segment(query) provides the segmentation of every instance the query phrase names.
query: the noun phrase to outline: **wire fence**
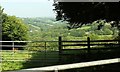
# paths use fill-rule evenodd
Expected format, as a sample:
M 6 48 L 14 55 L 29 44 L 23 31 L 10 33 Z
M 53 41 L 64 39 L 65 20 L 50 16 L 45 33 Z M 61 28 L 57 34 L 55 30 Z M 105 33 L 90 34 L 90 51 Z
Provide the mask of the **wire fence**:
M 0 53 L 2 54 L 1 58 L 2 57 L 1 61 L 4 62 L 2 61 L 39 61 L 43 59 L 45 60 L 48 58 L 45 58 L 49 56 L 47 55 L 51 55 L 52 57 L 52 53 L 54 55 L 55 53 L 59 51 L 58 48 L 58 41 L 0 41 L 0 43 L 2 43 L 0 46 L 2 49 Z M 31 57 L 35 56 L 37 57 L 33 58 Z M 26 44 L 21 44 L 21 43 L 25 43 Z M 32 58 L 32 60 L 30 59 Z M 10 50 L 7 50 L 8 49 Z
M 106 48 L 102 48 L 105 50 L 107 48 L 108 51 L 109 49 L 108 50 L 107 46 L 112 47 L 112 46 L 115 47 L 117 46 L 118 47 L 120 46 L 119 44 L 119 40 L 93 40 L 95 41 L 89 39 L 88 37 L 86 41 L 66 41 L 61 39 L 63 38 L 59 37 L 58 41 L 0 41 L 0 43 L 3 43 L 0 46 L 3 49 L 1 53 L 3 53 L 2 57 L 4 57 L 8 56 L 10 58 L 6 60 L 12 61 L 10 60 L 19 61 L 19 60 L 23 61 L 30 58 L 31 56 L 36 54 L 37 55 L 41 54 L 42 56 L 43 54 L 42 59 L 44 55 L 44 58 L 47 58 L 45 57 L 51 54 L 51 55 L 54 54 L 53 55 L 57 53 L 58 57 L 57 55 L 57 59 L 61 53 L 62 52 L 67 50 L 68 51 L 74 50 L 76 49 L 78 53 L 78 49 L 79 48 L 80 50 L 84 50 L 88 52 L 88 53 L 92 50 L 94 49 L 97 50 L 95 49 L 99 50 L 97 49 L 101 50 L 99 49 L 103 50 L 100 48 L 96 48 L 96 46 L 101 46 L 101 45 L 106 47 Z M 22 56 L 20 57 L 14 57 L 17 55 Z M 7 49 L 11 48 L 11 50 L 7 50 Z M 54 52 L 55 53 L 48 53 L 50 52 Z M 79 47 L 77 49 L 75 46 Z M 91 48 L 94 46 L 95 46 L 95 48 Z M 85 46 L 87 48 L 84 48 Z M 18 58 L 20 59 L 15 59 Z M 38 60 L 40 59 L 35 59 Z M 83 48 L 81 48 L 82 46 Z M 113 47 L 112 49 L 114 49 Z M 4 50 L 5 48 L 6 50 Z
M 33 48 L 36 48 L 38 50 L 48 50 L 46 49 L 50 50 L 54 49 L 52 50 L 56 49 L 57 50 L 56 46 L 57 48 L 58 46 L 58 41 L 0 41 L 0 43 L 2 43 L 0 46 L 4 51 L 5 46 L 6 47 L 7 47 L 9 51 L 9 48 L 12 48 L 12 50 L 17 49 L 23 48 L 25 49 L 32 50 L 36 50 Z M 21 44 L 21 43 L 25 43 L 26 44 Z M 39 48 L 44 48 L 42 49 Z
M 85 51 L 90 52 L 92 51 L 93 53 L 93 47 L 92 47 L 93 45 L 97 46 L 102 45 L 106 47 L 107 46 L 111 47 L 114 49 L 118 49 L 115 51 L 116 55 L 117 54 L 119 54 L 119 50 L 118 53 L 116 53 L 117 51 L 118 50 L 120 49 L 114 48 L 113 47 L 118 46 L 118 47 L 120 46 L 119 42 L 120 42 L 119 40 L 95 40 L 93 41 L 89 39 L 85 41 L 69 41 L 61 40 L 63 39 L 59 37 L 59 40 L 57 41 L 0 41 L 0 43 L 3 43 L 0 46 L 3 49 L 7 48 L 11 48 L 13 50 L 1 50 L 0 54 L 2 55 L 2 60 L 1 58 L 0 62 L 27 62 L 28 64 L 28 66 L 31 63 L 34 63 L 30 65 L 32 65 L 36 63 L 36 66 L 38 66 L 37 63 L 38 65 L 37 61 L 38 62 L 40 63 L 39 67 L 40 65 L 44 66 L 49 65 L 61 64 L 58 62 L 64 63 L 64 61 L 68 62 L 68 60 L 75 60 L 78 58 L 75 58 L 74 56 L 79 57 L 76 55 L 74 55 L 76 52 L 72 51 L 74 54 L 72 55 L 73 57 L 71 57 L 70 50 L 74 50 L 75 49 L 78 50 L 78 48 L 76 49 L 75 45 L 76 47 L 77 45 L 80 49 L 82 45 L 83 46 L 86 46 Z M 56 72 L 59 70 L 63 70 L 65 70 L 60 68 L 65 66 L 57 66 L 59 68 L 57 68 L 58 70 L 54 70 L 56 69 L 52 70 Z M 79 54 L 80 54 L 81 51 L 80 50 L 83 50 L 83 48 L 79 50 Z M 102 48 L 97 49 L 97 51 L 101 49 Z M 66 69 L 70 69 L 70 68 L 72 65 L 71 66 Z M 70 59 L 69 56 L 69 55 L 66 54 L 70 54 Z M 118 60 L 117 58 L 115 61 Z M 87 64 L 87 63 L 88 62 L 84 63 Z M 80 65 L 79 68 L 81 65 L 80 63 Z M 96 51 L 95 49 L 94 51 Z M 71 62 L 73 61 L 69 61 Z M 76 63 L 75 65 L 77 65 Z M 66 66 L 68 65 L 64 65 Z M 52 66 L 51 68 L 53 68 Z M 92 56 L 93 58 L 93 55 Z M 101 64 L 102 66 L 102 63 Z

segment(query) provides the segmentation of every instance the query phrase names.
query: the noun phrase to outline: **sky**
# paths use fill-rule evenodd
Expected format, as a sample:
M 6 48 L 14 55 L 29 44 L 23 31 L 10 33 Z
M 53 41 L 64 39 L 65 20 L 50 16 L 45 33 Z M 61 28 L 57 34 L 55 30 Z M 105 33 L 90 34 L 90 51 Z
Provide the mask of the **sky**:
M 14 15 L 18 17 L 55 17 L 55 14 L 53 10 L 54 8 L 54 6 L 52 6 L 53 2 L 53 0 L 0 0 L 0 7 L 1 5 L 3 9 L 4 7 L 4 13 L 7 13 L 9 15 Z

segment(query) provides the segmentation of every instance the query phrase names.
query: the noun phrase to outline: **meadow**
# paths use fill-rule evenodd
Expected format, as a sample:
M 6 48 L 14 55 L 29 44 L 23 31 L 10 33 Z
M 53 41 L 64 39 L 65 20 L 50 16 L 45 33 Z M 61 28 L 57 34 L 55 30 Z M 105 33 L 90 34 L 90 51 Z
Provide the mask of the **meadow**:
M 27 68 L 38 67 L 42 66 L 55 64 L 58 63 L 58 57 L 59 59 L 58 52 L 46 52 L 48 53 L 44 52 L 31 51 L 27 51 L 23 50 L 25 51 L 21 50 L 15 51 L 10 50 L 8 51 L 9 50 L 5 51 L 7 50 L 2 50 L 0 53 L 1 55 L 2 53 L 2 59 L 0 65 L 1 63 L 1 70 L 4 70 L 2 71 L 7 70 L 17 70 Z
M 47 50 L 44 49 L 46 48 L 36 47 L 26 47 L 22 49 L 24 50 L 18 50 L 14 51 L 10 50 L 2 50 L 0 53 L 2 56 L 0 57 L 2 57 L 0 65 L 1 65 L 1 70 L 5 71 L 6 70 L 18 70 L 22 69 L 38 67 L 45 66 L 60 64 L 70 63 L 74 62 L 85 61 L 89 61 L 86 59 L 96 60 L 98 56 L 100 58 L 108 57 L 108 59 L 111 54 L 113 57 L 119 54 L 119 50 L 117 48 L 115 51 L 111 52 L 112 50 L 107 51 L 107 52 L 102 50 L 101 51 L 95 50 L 97 51 L 93 50 L 91 52 L 92 54 L 88 56 L 86 51 L 78 51 L 80 50 L 74 51 L 67 51 L 63 52 L 67 55 L 64 55 L 60 56 L 58 50 L 58 43 L 54 43 L 51 42 L 47 43 L 46 44 L 48 45 L 46 46 Z M 111 40 L 116 39 L 118 35 L 118 31 L 116 27 L 111 27 L 110 23 L 105 23 L 101 21 L 101 23 L 94 22 L 91 24 L 84 25 L 80 28 L 68 30 L 66 22 L 55 21 L 54 19 L 50 18 L 22 18 L 22 19 L 29 28 L 29 41 L 57 41 L 59 36 L 62 36 L 63 38 L 63 40 L 86 40 L 88 36 L 92 40 Z M 37 42 L 38 43 L 28 43 L 27 46 L 45 46 L 45 44 L 45 42 L 41 43 Z M 103 23 L 103 27 L 99 31 L 98 28 L 99 24 Z M 62 61 L 60 63 L 60 57 Z M 74 47 L 70 47 L 71 49 Z M 107 54 L 108 53 L 108 56 Z M 82 60 L 79 60 L 80 59 Z
M 18 70 L 22 69 L 31 68 L 39 67 L 48 66 L 62 64 L 67 64 L 71 63 L 84 62 L 102 59 L 106 59 L 119 57 L 119 51 L 120 53 L 119 47 L 109 47 L 108 49 L 104 47 L 102 48 L 97 48 L 99 49 L 95 48 L 95 49 L 93 48 L 91 49 L 89 55 L 86 48 L 84 49 L 78 50 L 80 49 L 76 50 L 67 50 L 62 52 L 62 54 L 59 54 L 59 51 L 36 51 L 22 50 L 18 50 L 14 51 L 10 50 L 2 50 L 0 53 L 1 55 L 2 53 L 2 62 L 0 63 L 2 68 L 0 69 L 4 71 L 7 70 Z M 92 68 L 91 66 L 90 69 Z M 79 70 L 78 68 L 77 70 Z

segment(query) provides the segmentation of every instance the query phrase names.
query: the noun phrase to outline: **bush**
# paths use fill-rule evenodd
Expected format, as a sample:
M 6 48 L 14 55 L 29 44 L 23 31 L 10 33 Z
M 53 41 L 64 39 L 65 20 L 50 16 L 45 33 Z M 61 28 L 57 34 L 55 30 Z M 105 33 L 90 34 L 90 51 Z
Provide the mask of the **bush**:
M 85 36 L 85 31 L 83 30 L 78 30 L 74 29 L 70 31 L 70 35 L 76 37 L 81 37 Z
M 99 39 L 99 36 L 93 33 L 92 32 L 89 36 L 91 40 L 94 40 Z
M 5 40 L 12 41 L 10 40 L 14 41 L 18 40 L 21 41 L 28 40 L 28 29 L 26 25 L 22 22 L 23 21 L 14 16 L 7 16 L 5 19 L 5 20 L 2 25 L 2 38 L 3 36 L 2 40 L 3 40 L 7 41 Z
M 109 29 L 104 29 L 103 31 L 103 35 L 112 35 L 114 33 Z

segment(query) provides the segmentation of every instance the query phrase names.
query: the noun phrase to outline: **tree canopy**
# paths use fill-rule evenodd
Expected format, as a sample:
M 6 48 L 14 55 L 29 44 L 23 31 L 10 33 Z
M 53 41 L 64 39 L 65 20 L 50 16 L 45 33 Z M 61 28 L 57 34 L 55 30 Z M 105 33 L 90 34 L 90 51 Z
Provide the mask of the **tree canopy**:
M 2 40 L 2 28 L 1 30 L 2 26 L 2 16 L 3 10 L 1 6 L 0 7 L 0 40 Z
M 23 41 L 28 39 L 28 30 L 27 26 L 23 23 L 21 19 L 20 19 L 15 16 L 10 16 L 4 13 L 3 14 L 3 10 L 1 7 L 0 12 L 0 16 L 2 17 L 0 17 L 2 21 L 1 23 L 2 27 L 2 40 L 8 41 L 12 41 L 10 40 L 14 41 L 18 40 L 19 41 L 23 40 Z
M 79 27 L 83 25 L 83 24 L 90 23 L 97 20 L 106 20 L 107 22 L 110 21 L 114 21 L 118 22 L 120 19 L 120 10 L 119 12 L 120 3 L 118 2 L 58 2 L 53 4 L 55 7 L 54 11 L 55 10 L 57 15 L 56 16 L 56 20 L 61 20 L 68 21 L 70 25 L 72 28 L 77 27 Z
M 14 40 L 12 41 L 17 40 L 23 41 L 21 40 L 27 40 L 28 36 L 27 38 L 27 30 L 28 30 L 26 26 L 22 21 L 23 20 L 21 20 L 14 16 L 8 16 L 5 18 L 5 22 L 4 20 L 2 27 L 2 31 L 3 35 L 2 33 L 3 37 L 2 35 L 3 40 Z

